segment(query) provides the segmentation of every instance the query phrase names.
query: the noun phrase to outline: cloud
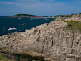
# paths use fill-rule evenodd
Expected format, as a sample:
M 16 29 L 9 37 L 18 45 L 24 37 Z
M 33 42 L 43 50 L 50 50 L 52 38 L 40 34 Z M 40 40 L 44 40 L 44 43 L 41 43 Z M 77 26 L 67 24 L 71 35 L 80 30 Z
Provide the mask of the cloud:
M 59 2 L 57 3 L 54 2 L 50 3 L 47 1 L 55 1 L 53 0 L 47 0 L 46 2 L 42 2 L 38 0 L 16 0 L 14 1 L 18 1 L 16 5 L 19 6 L 21 6 L 27 8 L 25 7 L 29 8 L 40 7 L 42 6 L 43 8 L 44 6 L 48 7 L 51 6 L 49 7 L 62 5 L 67 4 L 65 3 Z
M 66 7 L 69 5 L 66 3 L 53 3 L 43 2 L 40 2 L 36 3 L 31 3 L 33 4 L 27 3 L 22 4 L 24 3 L 16 5 L 19 7 L 23 7 L 24 9 L 28 11 L 29 10 L 32 12 L 34 12 L 38 14 L 42 14 L 40 15 L 44 14 L 47 14 L 48 16 L 48 12 L 51 16 L 51 13 L 54 14 L 54 12 L 58 12 L 59 13 L 64 10 L 66 9 L 64 8 L 68 9 Z M 68 8 L 69 8 L 69 7 L 68 6 Z
M 48 14 L 52 15 L 56 13 L 57 14 L 62 14 L 66 13 L 67 14 L 69 12 L 73 12 L 74 10 L 74 12 L 81 9 L 77 8 L 77 7 L 76 5 L 76 9 L 74 5 L 71 4 L 73 3 L 67 3 L 54 0 L 43 0 L 45 1 L 39 0 L 14 0 L 14 2 L 2 1 L 0 1 L 0 3 L 8 5 L 14 5 L 12 6 L 16 5 L 15 9 L 19 10 L 17 12 L 23 13 L 22 12 L 26 13 L 24 12 L 32 14 L 31 13 L 38 15 L 42 15 L 45 14 L 46 15 L 50 15 Z M 50 2 L 50 3 L 49 4 L 49 2 Z M 11 8 L 10 7 L 10 9 L 11 9 Z
M 67 3 L 59 2 L 55 3 L 57 2 L 53 2 L 49 3 L 49 1 L 56 1 L 54 0 L 47 0 L 46 2 L 42 2 L 38 0 L 14 0 L 15 2 L 2 1 L 0 1 L 0 3 L 5 4 L 13 4 L 17 6 L 17 7 L 21 6 L 19 7 L 26 8 L 45 8 L 43 9 L 47 8 L 51 8 L 49 7 L 56 8 L 57 7 L 58 9 L 58 7 L 67 5 Z
M 54 0 L 46 0 L 49 1 L 56 1 Z
M 10 2 L 4 1 L 0 1 L 1 4 L 16 4 L 16 2 Z
M 78 1 L 79 4 L 81 4 L 81 1 Z
M 37 0 L 15 0 L 16 2 L 27 3 L 37 3 L 41 1 Z

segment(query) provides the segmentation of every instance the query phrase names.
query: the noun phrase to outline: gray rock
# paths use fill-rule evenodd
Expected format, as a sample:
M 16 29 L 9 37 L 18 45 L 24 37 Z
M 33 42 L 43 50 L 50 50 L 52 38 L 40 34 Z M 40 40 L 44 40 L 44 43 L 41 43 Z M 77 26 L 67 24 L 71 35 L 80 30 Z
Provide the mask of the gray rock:
M 37 28 L 33 28 L 29 30 L 25 30 L 25 32 L 17 33 L 12 33 L 14 34 L 0 36 L 0 50 L 4 52 L 7 51 L 5 52 L 16 53 L 22 53 L 26 52 L 24 53 L 29 54 L 35 56 L 44 56 L 45 60 L 58 61 L 80 61 L 81 59 L 80 60 L 81 56 L 81 34 L 78 32 L 74 34 L 70 31 L 68 30 L 64 30 L 64 29 L 67 24 L 66 22 L 60 21 L 53 21 L 48 24 L 46 23 L 36 27 Z M 52 59 L 49 59 L 50 58 Z

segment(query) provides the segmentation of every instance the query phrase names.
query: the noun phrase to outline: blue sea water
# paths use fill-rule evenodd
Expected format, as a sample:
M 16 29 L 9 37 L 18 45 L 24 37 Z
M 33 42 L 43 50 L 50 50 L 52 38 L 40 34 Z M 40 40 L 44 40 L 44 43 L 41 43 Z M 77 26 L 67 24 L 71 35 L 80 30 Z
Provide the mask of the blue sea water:
M 21 17 L 21 19 L 18 18 L 20 17 L 0 17 L 0 36 L 5 35 L 7 35 L 12 32 L 8 31 L 8 28 L 12 27 L 16 27 L 17 28 L 17 32 L 23 32 L 27 29 L 31 29 L 32 27 L 36 27 L 37 26 L 45 23 L 49 23 L 53 20 L 55 19 L 53 18 L 48 18 L 48 20 L 47 20 L 44 18 L 33 18 Z

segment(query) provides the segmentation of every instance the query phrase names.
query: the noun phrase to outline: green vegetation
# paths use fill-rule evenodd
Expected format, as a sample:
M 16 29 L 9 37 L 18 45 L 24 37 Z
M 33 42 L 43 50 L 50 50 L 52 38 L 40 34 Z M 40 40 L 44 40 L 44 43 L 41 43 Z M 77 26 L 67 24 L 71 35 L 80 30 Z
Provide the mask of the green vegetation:
M 70 29 L 70 31 L 71 29 L 73 33 L 78 31 L 81 32 L 81 22 L 79 21 L 71 21 L 73 20 L 69 21 L 61 20 L 68 23 L 67 24 L 66 28 Z
M 65 28 L 70 30 L 74 33 L 78 31 L 81 33 L 81 21 L 71 21 L 73 20 L 69 21 L 61 20 L 62 21 L 67 22 L 67 26 Z M 58 19 L 57 21 L 59 21 Z M 54 21 L 55 21 L 55 20 L 54 19 Z
M 32 57 L 32 56 L 28 54 L 29 55 L 25 54 L 15 54 L 15 56 L 16 56 L 18 60 L 20 60 L 24 59 L 26 61 L 26 59 L 30 60 L 30 61 L 34 60 L 39 61 L 37 60 L 44 61 L 43 57 L 40 57 L 36 56 Z
M 38 61 L 41 60 L 39 61 L 44 61 L 43 57 L 39 56 L 36 56 L 32 57 L 32 56 L 28 54 L 29 55 L 25 54 L 14 54 L 14 55 L 17 59 L 19 61 L 29 61 L 27 60 L 31 61 L 34 60 Z M 0 55 L 0 60 L 3 61 L 17 61 L 15 60 L 11 60 L 7 58 L 1 54 Z
M 64 17 L 66 18 L 71 17 L 74 15 L 78 15 L 74 13 L 70 14 L 72 15 L 66 15 L 68 14 L 64 15 L 57 15 L 53 17 L 59 17 L 60 16 L 61 18 Z M 81 14 L 80 12 L 79 14 Z
M 74 32 L 72 33 L 79 31 L 81 32 L 81 28 L 79 27 L 81 27 L 81 23 L 78 21 L 67 21 L 68 24 L 67 27 L 68 28 Z
M 1 54 L 0 55 L 0 60 L 5 61 L 14 61 L 16 60 L 11 60 L 5 57 Z
M 57 21 L 59 21 L 58 19 Z
M 24 14 L 17 14 L 14 16 L 34 16 L 36 15 Z
M 79 14 L 81 14 L 80 12 Z
M 66 17 L 67 18 L 72 16 L 70 15 L 57 15 L 53 17 L 60 17 L 58 16 L 62 17 Z

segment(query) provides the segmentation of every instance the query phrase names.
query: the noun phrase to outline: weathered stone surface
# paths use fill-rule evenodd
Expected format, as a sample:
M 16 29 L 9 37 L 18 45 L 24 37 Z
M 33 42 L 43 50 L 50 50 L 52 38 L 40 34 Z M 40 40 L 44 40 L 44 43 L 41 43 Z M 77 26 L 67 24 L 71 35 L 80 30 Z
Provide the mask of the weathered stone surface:
M 29 30 L 25 30 L 25 32 L 18 33 L 14 33 L 10 35 L 6 35 L 0 36 L 0 50 L 4 52 L 17 53 L 24 53 L 29 54 L 33 56 L 41 56 L 45 57 L 45 60 L 58 61 L 80 61 L 81 59 L 81 34 L 78 32 L 74 34 L 68 30 L 64 30 L 64 29 L 67 24 L 66 22 L 60 21 L 53 21 L 48 24 L 46 23 L 36 27 L 37 28 L 33 28 Z
M 81 14 L 78 13 L 77 15 L 74 15 L 70 18 L 66 18 L 65 21 L 72 21 L 70 20 L 77 21 L 81 21 Z

